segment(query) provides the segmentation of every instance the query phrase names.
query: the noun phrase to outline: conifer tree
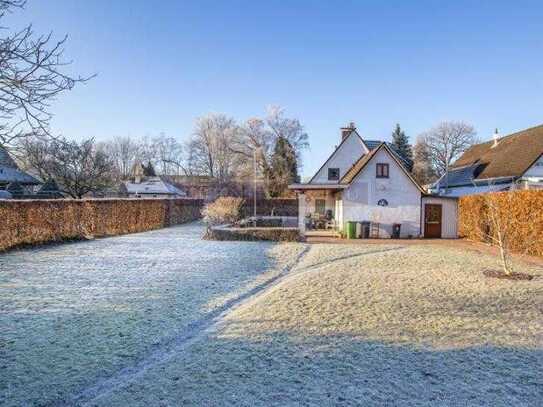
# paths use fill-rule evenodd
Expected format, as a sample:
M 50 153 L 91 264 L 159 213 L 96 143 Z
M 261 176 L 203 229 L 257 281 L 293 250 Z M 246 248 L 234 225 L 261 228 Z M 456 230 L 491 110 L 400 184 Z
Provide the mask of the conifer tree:
M 405 133 L 401 128 L 399 124 L 397 124 L 392 134 L 392 144 L 396 149 L 399 154 L 409 163 L 408 170 L 411 171 L 413 164 L 413 154 L 411 145 L 409 144 L 409 140 Z
M 287 139 L 283 137 L 278 137 L 276 141 L 273 154 L 271 158 L 271 164 L 268 176 L 268 194 L 272 197 L 279 197 L 286 191 L 289 184 L 297 182 L 298 178 L 297 158 L 294 149 Z

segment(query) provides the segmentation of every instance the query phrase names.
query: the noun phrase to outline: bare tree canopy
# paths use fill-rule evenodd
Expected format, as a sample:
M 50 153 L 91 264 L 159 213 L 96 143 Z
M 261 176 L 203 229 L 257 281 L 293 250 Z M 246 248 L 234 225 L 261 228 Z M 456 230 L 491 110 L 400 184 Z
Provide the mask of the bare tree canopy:
M 210 114 L 197 119 L 194 133 L 188 144 L 191 172 L 208 175 L 221 181 L 227 180 L 233 174 L 235 162 L 235 157 L 231 150 L 231 146 L 238 133 L 239 129 L 234 119 L 222 114 Z
M 301 123 L 298 119 L 288 118 L 284 116 L 284 109 L 278 106 L 270 106 L 267 110 L 266 122 L 271 131 L 274 136 L 274 142 L 281 137 L 287 141 L 293 149 L 296 154 L 297 161 L 300 163 L 301 159 L 300 155 L 303 150 L 309 147 L 308 136 Z
M 424 140 L 433 166 L 439 177 L 446 172 L 449 165 L 471 146 L 477 142 L 475 128 L 471 125 L 460 121 L 442 122 L 442 123 L 423 134 Z
M 81 142 L 71 141 L 64 138 L 46 139 L 35 138 L 25 138 L 21 142 L 27 167 L 31 168 L 38 173 L 42 179 L 47 180 L 51 179 L 56 181 L 62 191 L 74 198 L 81 198 L 87 193 L 100 191 L 112 185 L 114 166 L 107 154 L 96 146 L 92 138 Z
M 122 180 L 128 179 L 131 173 L 136 160 L 140 152 L 140 144 L 129 137 L 115 137 L 110 141 L 105 143 L 103 149 L 109 156 L 115 169 L 115 175 L 117 179 Z
M 155 161 L 160 165 L 160 172 L 164 175 L 178 175 L 182 172 L 187 175 L 187 170 L 185 162 L 184 151 L 183 145 L 174 138 L 166 136 L 165 134 L 162 134 L 152 140 L 152 143 L 154 147 L 155 157 Z
M 424 185 L 429 184 L 437 179 L 437 175 L 433 167 L 429 149 L 427 145 L 424 137 L 418 137 L 413 149 L 413 163 L 412 174 L 419 184 Z
M 239 126 L 234 119 L 221 114 L 212 114 L 199 118 L 196 123 L 195 131 L 186 148 L 186 173 L 203 175 L 207 175 L 221 182 L 226 181 L 233 176 L 242 177 L 252 176 L 255 170 L 254 158 L 256 158 L 256 171 L 267 181 L 266 185 L 269 193 L 273 182 L 271 175 L 272 169 L 272 157 L 278 142 L 286 144 L 293 153 L 292 162 L 296 163 L 297 169 L 290 172 L 297 173 L 301 159 L 301 152 L 308 147 L 308 137 L 302 125 L 298 119 L 285 117 L 284 110 L 276 105 L 267 109 L 266 118 L 251 118 Z
M 64 47 L 67 37 L 54 41 L 52 34 L 36 35 L 31 24 L 20 30 L 11 33 L 2 23 L 6 14 L 23 8 L 26 2 L 22 0 L 0 0 L 0 145 L 7 146 L 12 144 L 18 139 L 32 134 L 49 135 L 49 123 L 52 115 L 49 109 L 52 101 L 60 94 L 65 91 L 70 90 L 78 83 L 84 82 L 91 78 L 74 77 L 67 74 L 62 71 L 71 62 L 64 59 Z

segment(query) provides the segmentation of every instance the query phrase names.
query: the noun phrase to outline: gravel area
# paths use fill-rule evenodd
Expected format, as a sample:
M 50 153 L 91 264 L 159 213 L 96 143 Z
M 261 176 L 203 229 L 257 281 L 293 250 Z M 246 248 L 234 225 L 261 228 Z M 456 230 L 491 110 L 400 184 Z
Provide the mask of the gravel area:
M 89 405 L 171 406 L 178 405 L 286 406 L 373 405 L 427 406 L 444 405 L 497 406 L 501 405 L 538 406 L 543 398 L 543 323 L 541 311 L 543 304 L 543 271 L 533 266 L 518 264 L 516 269 L 538 276 L 531 282 L 516 282 L 485 278 L 481 270 L 498 266 L 495 257 L 443 247 L 383 245 L 361 246 L 315 244 L 288 276 L 266 291 L 252 298 L 229 313 L 192 346 L 168 362 L 155 366 L 138 379 L 128 382 L 124 388 L 94 400 Z
M 0 406 L 43 405 L 60 402 L 89 385 L 143 359 L 150 353 L 156 351 L 232 300 L 275 276 L 302 252 L 304 245 L 240 242 L 216 242 L 200 240 L 204 230 L 201 224 L 191 224 L 156 231 L 97 240 L 23 250 L 0 255 Z

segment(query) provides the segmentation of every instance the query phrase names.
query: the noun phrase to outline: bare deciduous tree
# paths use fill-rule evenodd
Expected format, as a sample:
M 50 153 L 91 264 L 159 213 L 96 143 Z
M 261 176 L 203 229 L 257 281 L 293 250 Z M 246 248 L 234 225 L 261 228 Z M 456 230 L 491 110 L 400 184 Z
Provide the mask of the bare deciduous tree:
M 190 166 L 193 172 L 208 175 L 222 182 L 227 180 L 232 176 L 234 169 L 236 160 L 231 148 L 231 144 L 238 134 L 239 129 L 234 119 L 228 117 L 222 114 L 211 114 L 197 119 L 195 131 L 188 144 L 190 162 Z
M 257 154 L 257 163 L 259 172 L 266 180 L 267 191 L 269 195 L 275 187 L 271 184 L 275 182 L 272 178 L 272 156 L 277 143 L 282 139 L 291 147 L 294 152 L 296 157 L 294 161 L 298 164 L 298 171 L 301 166 L 301 152 L 308 147 L 308 136 L 299 120 L 285 117 L 283 108 L 276 106 L 270 106 L 267 110 L 267 115 L 265 119 L 253 118 L 248 120 L 240 127 L 239 136 L 230 147 L 238 156 L 240 164 L 238 168 L 241 173 L 250 175 L 253 170 L 253 155 L 256 150 Z
M 3 26 L 0 37 L 0 145 L 6 146 L 13 145 L 18 139 L 31 135 L 49 135 L 49 123 L 52 115 L 49 109 L 52 101 L 60 94 L 71 89 L 78 83 L 84 82 L 91 78 L 73 77 L 63 72 L 63 68 L 70 63 L 64 59 L 64 46 L 68 37 L 55 41 L 51 33 L 44 35 L 36 35 L 30 24 L 21 30 L 9 34 Z M 0 24 L 5 15 L 17 9 L 22 9 L 26 2 L 22 0 L 0 0 Z
M 462 122 L 443 122 L 422 135 L 424 138 L 432 164 L 438 176 L 440 176 L 446 172 L 450 164 L 455 160 L 464 152 L 476 142 L 476 132 L 472 125 Z
M 122 180 L 129 178 L 134 164 L 138 156 L 140 147 L 138 143 L 131 138 L 127 136 L 125 137 L 115 137 L 112 141 L 106 142 L 104 150 L 110 157 L 114 166 L 117 177 Z
M 239 163 L 238 168 L 240 175 L 245 176 L 252 174 L 254 170 L 253 157 L 256 151 L 257 157 L 257 171 L 261 174 L 267 173 L 269 169 L 269 159 L 273 146 L 273 135 L 267 126 L 264 120 L 259 118 L 250 118 L 239 127 L 238 137 L 233 139 L 230 148 L 237 157 Z
M 100 191 L 112 185 L 114 166 L 108 155 L 96 146 L 92 138 L 81 142 L 71 141 L 64 138 L 58 138 L 51 140 L 46 140 L 38 138 L 25 138 L 21 142 L 27 165 L 39 173 L 43 180 L 52 179 L 56 181 L 62 191 L 74 198 L 81 198 L 87 193 Z
M 156 161 L 159 166 L 159 171 L 164 175 L 179 175 L 180 171 L 187 175 L 187 170 L 184 161 L 185 159 L 183 146 L 174 138 L 162 134 L 157 137 L 152 139 L 152 143 L 154 147 Z
M 413 148 L 413 163 L 412 174 L 419 184 L 424 185 L 428 184 L 436 180 L 437 176 L 432 164 L 430 153 L 429 149 L 424 138 L 419 136 Z
M 304 131 L 304 127 L 298 119 L 288 118 L 284 117 L 284 109 L 277 106 L 269 106 L 267 112 L 266 122 L 274 136 L 274 141 L 282 136 L 291 146 L 296 153 L 296 157 L 299 167 L 301 167 L 301 152 L 309 146 L 307 133 Z

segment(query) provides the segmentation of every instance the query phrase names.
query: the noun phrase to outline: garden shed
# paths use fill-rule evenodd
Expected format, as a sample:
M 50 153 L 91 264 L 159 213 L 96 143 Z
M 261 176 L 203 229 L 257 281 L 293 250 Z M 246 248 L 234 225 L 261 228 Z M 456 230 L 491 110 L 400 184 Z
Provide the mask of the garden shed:
M 421 197 L 421 233 L 424 238 L 458 238 L 458 199 L 454 197 L 434 196 L 429 195 Z

